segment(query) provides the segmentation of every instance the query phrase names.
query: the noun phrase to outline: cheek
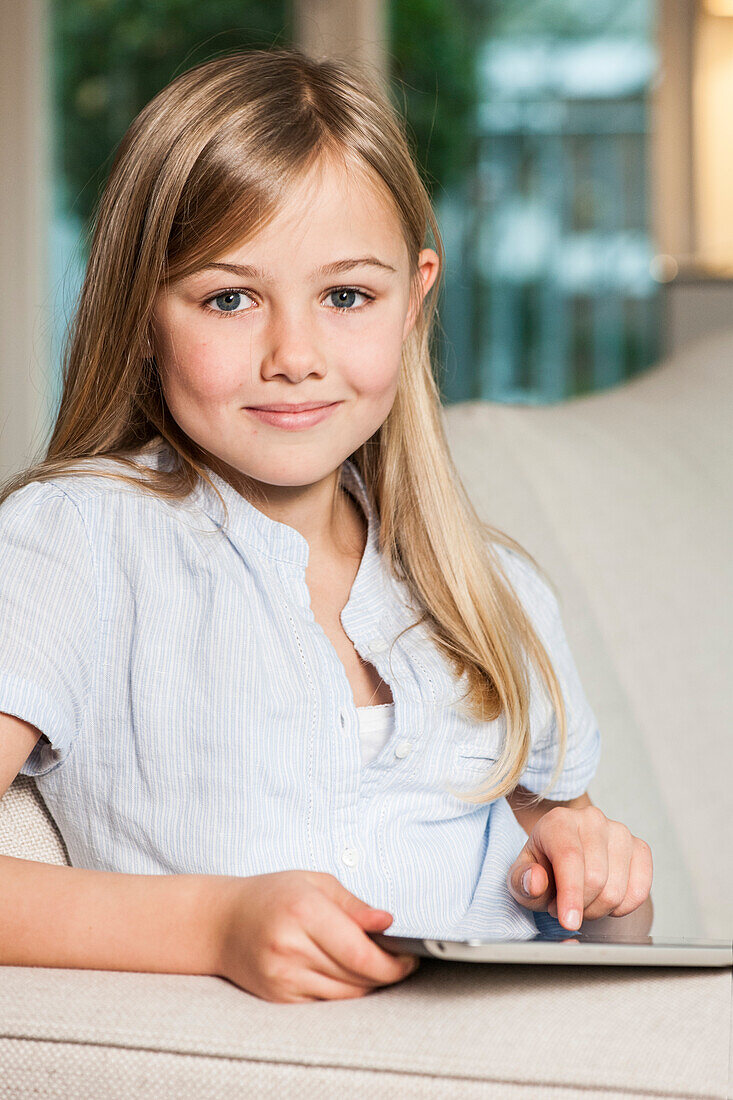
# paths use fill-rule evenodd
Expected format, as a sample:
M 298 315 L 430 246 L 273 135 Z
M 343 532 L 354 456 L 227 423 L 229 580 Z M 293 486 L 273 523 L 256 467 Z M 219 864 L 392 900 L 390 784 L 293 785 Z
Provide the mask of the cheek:
M 229 398 L 241 384 L 241 371 L 233 360 L 221 355 L 221 351 L 204 342 L 190 344 L 183 354 L 179 353 L 175 360 L 164 365 L 162 373 L 164 391 L 174 401 L 190 400 L 201 403 L 214 403 Z
M 401 329 L 396 325 L 389 328 L 385 326 L 377 335 L 371 334 L 362 351 L 356 355 L 353 350 L 344 357 L 348 365 L 348 380 L 356 392 L 366 398 L 382 399 L 394 396 L 398 383 L 401 366 L 402 343 L 401 338 Z

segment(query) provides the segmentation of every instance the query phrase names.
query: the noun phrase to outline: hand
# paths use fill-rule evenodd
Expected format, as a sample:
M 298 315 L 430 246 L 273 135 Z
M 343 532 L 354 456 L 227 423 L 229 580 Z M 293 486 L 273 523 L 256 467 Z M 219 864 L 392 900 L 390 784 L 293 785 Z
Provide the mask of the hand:
M 413 972 L 419 964 L 419 956 L 389 954 L 370 939 L 366 932 L 384 931 L 393 920 L 390 914 L 373 908 L 349 892 L 335 877 L 327 873 L 293 870 L 246 877 L 222 876 L 217 885 L 216 919 L 218 951 L 216 973 L 260 998 L 277 1003 L 296 1003 L 361 997 L 378 986 L 398 982 Z
M 508 873 L 507 882 L 510 893 L 519 904 L 534 911 L 547 911 L 567 929 L 576 930 L 584 919 L 593 920 L 609 915 L 621 917 L 631 913 L 644 903 L 651 890 L 653 867 L 651 849 L 646 842 L 632 835 L 626 825 L 608 819 L 598 807 L 591 805 L 582 808 L 556 807 L 544 814 L 535 825 L 527 842 Z M 529 869 L 530 897 L 523 892 L 522 878 Z M 577 910 L 578 917 L 575 921 L 569 916 L 572 910 Z

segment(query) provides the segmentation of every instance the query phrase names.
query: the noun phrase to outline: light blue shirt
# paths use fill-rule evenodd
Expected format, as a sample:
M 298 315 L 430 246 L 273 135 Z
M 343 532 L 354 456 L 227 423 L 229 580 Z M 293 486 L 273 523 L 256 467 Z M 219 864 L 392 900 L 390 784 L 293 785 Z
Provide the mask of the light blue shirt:
M 296 868 L 331 873 L 353 894 L 394 916 L 389 934 L 452 938 L 511 935 L 528 938 L 541 929 L 564 934 L 557 920 L 519 907 L 506 888 L 506 874 L 528 838 L 504 797 L 482 806 L 463 802 L 443 788 L 474 789 L 499 753 L 506 722 L 477 723 L 460 715 L 454 704 L 464 688 L 421 625 L 394 639 L 415 618 L 406 588 L 389 576 L 378 551 L 379 518 L 353 462 L 342 463 L 341 479 L 369 519 L 367 545 L 340 622 L 362 658 L 374 665 L 393 693 L 395 729 L 372 761 L 362 764 L 357 711 L 345 670 L 332 644 L 312 614 L 305 574 L 310 547 L 298 530 L 267 517 L 212 471 L 208 471 L 229 506 L 230 534 L 217 529 L 224 516 L 218 499 L 202 481 L 185 502 L 170 502 L 110 478 L 66 475 L 26 485 L 0 506 L 0 709 L 30 722 L 44 732 L 20 772 L 33 776 L 65 842 L 73 866 L 137 873 L 195 873 L 249 876 Z M 600 735 L 565 638 L 557 601 L 537 572 L 512 551 L 500 549 L 502 561 L 559 674 L 570 722 L 563 776 L 549 796 L 562 801 L 583 794 L 600 761 Z M 556 725 L 533 677 L 532 751 L 520 783 L 536 792 L 550 779 L 556 759 Z M 170 464 L 172 455 L 165 445 L 143 461 Z M 93 460 L 93 468 L 125 469 L 105 458 Z

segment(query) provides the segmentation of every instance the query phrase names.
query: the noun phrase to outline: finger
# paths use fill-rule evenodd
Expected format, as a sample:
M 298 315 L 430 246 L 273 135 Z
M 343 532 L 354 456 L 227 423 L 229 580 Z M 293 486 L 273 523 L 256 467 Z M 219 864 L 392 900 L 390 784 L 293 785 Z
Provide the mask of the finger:
M 379 986 L 396 983 L 407 978 L 419 965 L 419 958 L 409 965 L 400 958 L 394 957 L 395 961 L 400 961 L 401 969 L 396 976 L 384 981 L 372 981 L 339 967 L 338 971 L 349 976 L 342 979 L 333 976 L 335 960 L 311 941 L 311 946 L 320 953 L 321 962 L 311 962 L 301 976 L 300 985 L 303 992 L 316 999 L 345 999 L 365 996 Z
M 507 874 L 507 885 L 512 896 L 524 907 L 533 911 L 541 911 L 546 910 L 548 902 L 554 895 L 555 888 L 551 862 L 542 849 L 532 847 L 529 843 L 521 852 Z M 531 893 L 526 893 L 523 885 L 526 875 Z
M 371 940 L 364 931 L 384 931 L 392 921 L 392 915 L 384 910 L 376 909 L 347 889 L 335 876 L 319 873 L 316 878 L 325 908 L 325 913 L 320 905 L 316 909 L 320 922 L 318 934 L 314 936 L 323 951 L 346 972 L 351 972 L 356 977 L 374 984 L 371 973 L 362 972 L 340 954 L 334 952 L 333 944 L 338 941 L 329 936 L 329 926 L 347 929 L 347 938 L 353 952 L 353 944 L 360 944 L 360 938 L 371 948 L 367 955 L 375 963 L 382 959 L 393 960 L 402 967 L 404 977 L 405 957 L 392 955 L 385 951 Z M 377 982 L 392 981 L 397 978 L 382 966 Z M 309 913 L 308 928 L 313 929 L 313 913 Z M 335 919 L 331 916 L 333 907 L 338 910 Z
M 302 941 L 287 951 L 281 949 L 278 960 L 279 970 L 269 972 L 269 977 L 278 979 L 280 988 L 287 994 L 290 989 L 296 994 L 291 1000 L 346 999 L 365 995 L 377 987 L 404 979 L 413 971 L 403 962 L 401 971 L 386 981 L 373 981 L 342 966 L 335 957 L 301 929 Z
M 544 894 L 548 889 L 550 884 L 548 873 L 541 864 L 533 863 L 522 875 L 520 881 L 523 889 L 526 884 L 528 891 L 528 896 L 536 900 Z
M 279 977 L 279 987 L 291 1004 L 321 1000 L 333 1000 L 363 997 L 373 990 L 374 984 L 351 977 L 348 981 L 335 977 L 336 971 L 333 962 L 310 937 L 304 937 L 303 945 L 299 952 L 281 960 L 281 970 L 279 975 L 270 973 L 269 977 Z
M 595 920 L 609 915 L 622 901 L 626 893 L 629 876 L 633 842 L 630 831 L 622 823 L 609 821 L 609 838 L 605 858 L 607 869 L 607 878 L 600 890 L 595 889 L 600 878 L 600 872 L 596 872 L 598 879 L 594 877 L 593 888 L 589 890 L 586 883 L 586 907 L 584 919 Z M 589 868 L 588 853 L 586 850 L 586 880 L 590 876 Z M 596 862 L 597 856 L 594 852 L 592 862 Z
M 556 888 L 556 909 L 560 923 L 568 930 L 578 930 L 582 921 L 584 905 L 585 856 L 579 836 L 575 839 L 566 832 L 556 846 L 550 844 L 551 850 L 548 854 L 552 862 Z
M 653 878 L 653 860 L 651 850 L 648 844 L 639 838 L 633 837 L 633 848 L 629 868 L 627 889 L 621 903 L 612 910 L 612 916 L 625 916 L 634 911 L 642 904 L 650 894 Z
M 625 887 L 630 856 L 630 846 L 626 848 L 626 840 L 631 838 L 629 831 L 619 823 L 610 822 L 597 807 L 589 807 L 574 812 L 573 821 L 583 855 L 584 867 L 580 913 L 581 920 L 608 913 L 611 908 L 608 904 L 609 876 L 614 875 L 615 891 L 612 895 L 614 905 L 621 900 L 620 888 Z M 548 913 L 559 920 L 558 911 L 570 918 L 570 911 L 578 908 L 571 902 L 562 897 L 559 883 L 556 894 L 548 906 Z M 563 834 L 567 835 L 567 824 L 557 815 Z M 608 849 L 618 853 L 611 861 Z M 579 927 L 576 917 L 573 921 L 573 927 Z M 612 832 L 615 827 L 619 832 Z
M 318 971 L 337 980 L 370 986 L 388 984 L 401 980 L 411 972 L 412 961 L 406 962 L 404 956 L 395 956 L 385 951 L 369 938 L 363 928 L 336 904 L 328 902 L 322 907 L 318 907 L 305 928 L 318 954 L 312 957 Z
M 626 827 L 610 821 L 595 807 L 586 807 L 587 812 L 580 816 L 578 823 L 579 833 L 585 861 L 583 904 L 584 919 L 592 918 L 591 910 L 597 902 L 602 909 L 607 900 L 610 888 L 615 904 L 622 899 L 617 891 L 621 883 L 625 889 L 631 852 L 630 834 Z M 619 825 L 618 832 L 613 828 Z M 608 912 L 607 903 L 604 912 Z
M 288 960 L 287 967 L 282 969 L 279 986 L 291 1003 L 297 1003 L 320 1000 L 337 1000 L 363 997 L 374 990 L 376 984 L 354 977 L 344 980 L 333 976 L 336 972 L 332 958 L 322 951 L 312 939 L 308 937 L 297 960 Z

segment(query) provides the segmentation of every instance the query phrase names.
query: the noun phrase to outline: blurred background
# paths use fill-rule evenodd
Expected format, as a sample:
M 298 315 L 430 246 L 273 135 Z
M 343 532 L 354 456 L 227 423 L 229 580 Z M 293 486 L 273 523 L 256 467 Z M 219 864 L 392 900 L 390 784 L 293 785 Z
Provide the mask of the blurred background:
M 294 44 L 315 55 L 354 56 L 371 63 L 405 118 L 418 163 L 433 200 L 448 256 L 438 307 L 439 382 L 445 405 L 471 400 L 537 405 L 559 402 L 621 384 L 698 336 L 729 326 L 733 299 L 733 189 L 729 187 L 733 134 L 733 0 L 443 0 L 173 0 L 1 0 L 0 72 L 3 169 L 0 181 L 0 323 L 4 352 L 0 369 L 0 477 L 9 476 L 49 432 L 58 402 L 62 345 L 86 264 L 86 233 L 118 143 L 133 117 L 155 93 L 183 70 L 235 49 Z

